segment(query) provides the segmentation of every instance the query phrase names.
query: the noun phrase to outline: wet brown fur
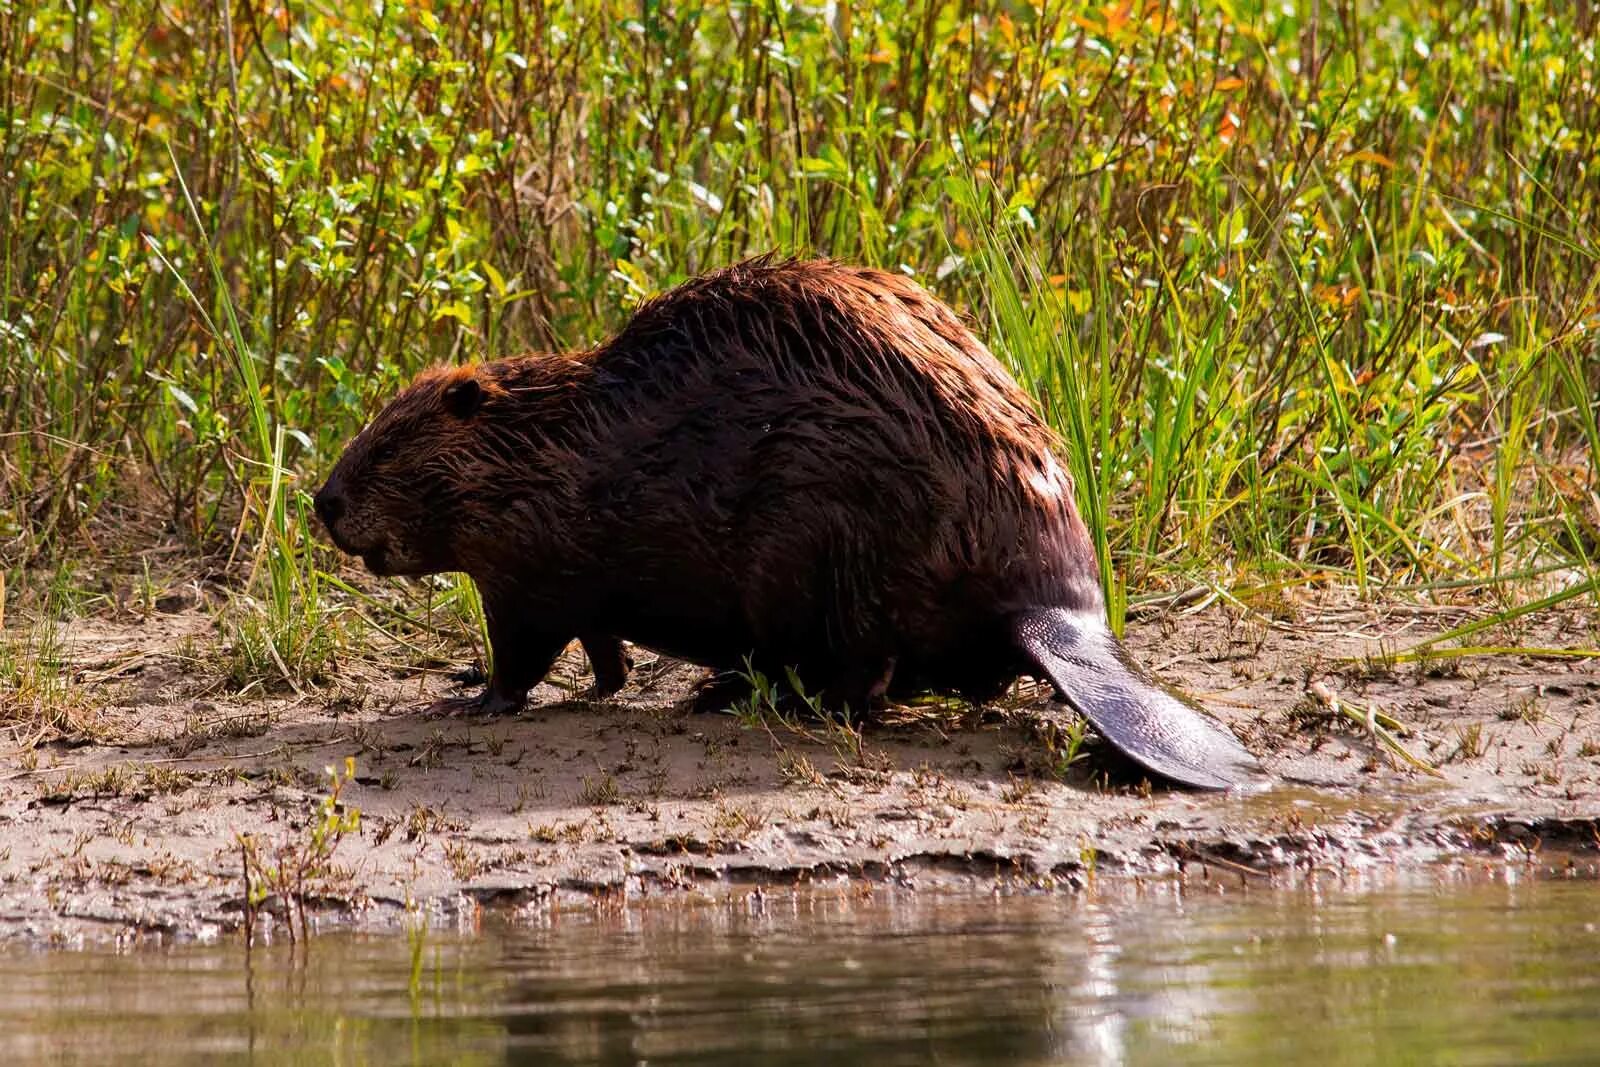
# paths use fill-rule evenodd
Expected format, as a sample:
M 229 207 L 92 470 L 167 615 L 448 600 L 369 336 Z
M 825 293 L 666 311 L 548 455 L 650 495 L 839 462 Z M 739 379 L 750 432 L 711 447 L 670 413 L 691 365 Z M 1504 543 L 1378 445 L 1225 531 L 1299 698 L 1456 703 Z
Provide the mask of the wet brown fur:
M 1013 611 L 1052 606 L 1104 617 L 1093 552 L 1051 433 L 1003 367 L 948 308 L 903 276 L 831 263 L 758 260 L 706 275 L 647 303 L 610 342 L 578 354 L 533 356 L 423 373 L 353 441 L 317 500 L 336 542 L 381 573 L 467 572 L 483 594 L 496 659 L 489 702 L 514 707 L 574 635 L 584 639 L 604 692 L 623 684 L 620 638 L 707 666 L 738 669 L 746 658 L 776 678 L 792 666 L 809 688 L 858 707 L 893 686 L 992 697 L 1027 667 L 1006 627 Z

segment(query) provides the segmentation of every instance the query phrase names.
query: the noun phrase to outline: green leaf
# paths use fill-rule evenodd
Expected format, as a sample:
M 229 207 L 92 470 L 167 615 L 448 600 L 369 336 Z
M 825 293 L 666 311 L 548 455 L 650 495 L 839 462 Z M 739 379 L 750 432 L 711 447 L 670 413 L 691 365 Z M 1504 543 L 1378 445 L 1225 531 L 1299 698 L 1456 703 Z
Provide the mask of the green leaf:
M 172 382 L 165 382 L 167 389 L 176 402 L 192 414 L 198 414 L 198 406 L 190 394 Z

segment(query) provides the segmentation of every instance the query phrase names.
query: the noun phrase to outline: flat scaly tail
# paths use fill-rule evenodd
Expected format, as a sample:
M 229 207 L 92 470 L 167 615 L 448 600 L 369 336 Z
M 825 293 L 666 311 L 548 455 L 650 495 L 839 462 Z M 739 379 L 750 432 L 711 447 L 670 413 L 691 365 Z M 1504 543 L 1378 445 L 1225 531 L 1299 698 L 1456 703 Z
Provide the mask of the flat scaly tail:
M 1226 789 L 1264 782 L 1265 773 L 1255 759 L 1226 728 L 1215 722 L 1191 701 L 1166 688 L 1135 663 L 1102 620 L 1060 608 L 1021 611 L 1012 618 L 1012 634 L 1018 646 L 1064 698 L 1119 750 L 1156 775 L 1193 788 Z

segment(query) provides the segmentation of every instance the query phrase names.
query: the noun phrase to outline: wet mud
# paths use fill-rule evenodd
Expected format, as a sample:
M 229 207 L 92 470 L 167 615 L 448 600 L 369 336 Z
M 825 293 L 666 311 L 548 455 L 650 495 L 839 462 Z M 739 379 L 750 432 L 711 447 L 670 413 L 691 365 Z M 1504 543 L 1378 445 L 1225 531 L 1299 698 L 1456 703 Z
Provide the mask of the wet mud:
M 214 624 L 193 607 L 136 621 L 79 620 L 62 633 L 76 691 L 96 695 L 87 727 L 41 743 L 0 748 L 0 937 L 40 943 L 216 937 L 240 928 L 249 913 L 260 932 L 284 934 L 302 898 L 310 925 L 394 928 L 421 910 L 463 915 L 484 908 L 604 907 L 626 900 L 667 905 L 790 886 L 1008 893 L 1067 892 L 1180 878 L 1242 886 L 1428 864 L 1516 864 L 1588 870 L 1600 845 L 1600 669 L 1592 620 L 1580 612 L 1526 618 L 1498 643 L 1568 653 L 1448 657 L 1396 663 L 1395 656 L 1471 616 L 1429 606 L 1318 605 L 1288 623 L 1221 610 L 1148 612 L 1128 625 L 1130 647 L 1162 677 L 1199 697 L 1259 755 L 1277 784 L 1253 794 L 1197 794 L 1150 784 L 1090 735 L 1073 753 L 1070 714 L 1041 687 L 1025 683 L 997 706 L 922 705 L 892 709 L 864 723 L 688 711 L 685 699 L 704 672 L 642 652 L 627 689 L 607 702 L 585 701 L 586 666 L 576 644 L 518 717 L 436 718 L 423 709 L 453 687 L 449 676 L 363 660 L 343 665 L 336 685 L 309 692 L 227 694 L 195 661 Z M 359 809 L 359 825 L 312 848 L 330 778 L 354 770 L 332 814 Z M 1433 775 L 1392 754 L 1373 730 L 1382 724 Z M 246 866 L 255 862 L 256 909 L 246 894 Z

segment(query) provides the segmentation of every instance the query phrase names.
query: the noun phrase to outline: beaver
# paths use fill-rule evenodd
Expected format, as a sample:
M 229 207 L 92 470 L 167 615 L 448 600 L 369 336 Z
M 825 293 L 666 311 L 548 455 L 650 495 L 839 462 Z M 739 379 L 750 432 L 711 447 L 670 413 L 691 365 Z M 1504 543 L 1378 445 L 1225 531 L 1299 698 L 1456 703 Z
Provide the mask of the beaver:
M 494 666 L 482 695 L 439 705 L 495 713 L 517 710 L 574 636 L 591 659 L 600 695 L 620 689 L 628 672 L 623 640 L 706 667 L 796 678 L 831 704 L 861 709 L 894 695 L 925 690 L 991 701 L 1023 673 L 1043 677 L 1112 744 L 1156 775 L 1196 788 L 1229 788 L 1260 770 L 1233 735 L 1137 668 L 1108 627 L 1094 551 L 1054 436 L 1016 382 L 951 309 L 904 276 L 827 261 L 757 259 L 701 276 L 643 304 L 614 338 L 588 350 L 425 370 L 353 439 L 314 500 L 333 542 L 381 576 L 466 572 L 481 591 Z

